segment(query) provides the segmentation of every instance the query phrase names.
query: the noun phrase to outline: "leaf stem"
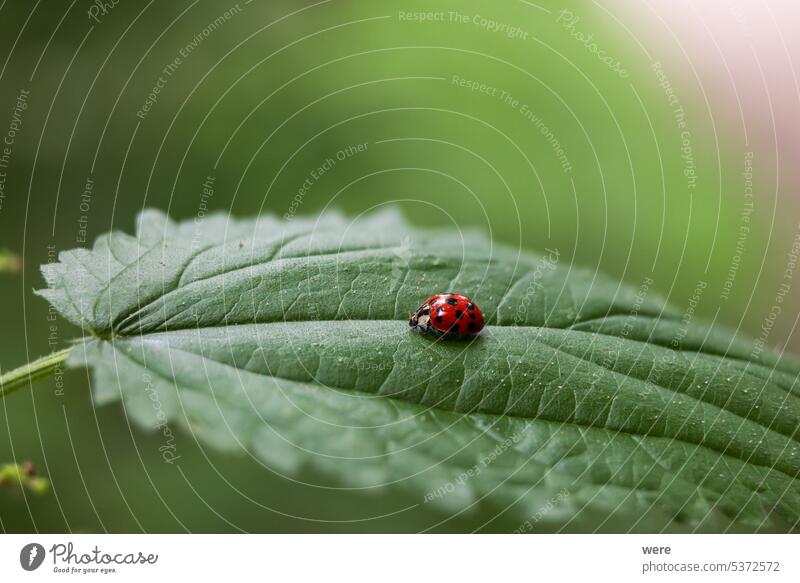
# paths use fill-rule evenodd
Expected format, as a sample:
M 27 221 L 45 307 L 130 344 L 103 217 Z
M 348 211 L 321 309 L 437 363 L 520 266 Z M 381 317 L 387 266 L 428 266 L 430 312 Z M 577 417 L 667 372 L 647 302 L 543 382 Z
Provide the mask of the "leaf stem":
M 4 374 L 0 375 L 0 398 L 3 398 L 10 394 L 35 382 L 49 376 L 62 366 L 73 347 L 69 347 L 33 361 Z

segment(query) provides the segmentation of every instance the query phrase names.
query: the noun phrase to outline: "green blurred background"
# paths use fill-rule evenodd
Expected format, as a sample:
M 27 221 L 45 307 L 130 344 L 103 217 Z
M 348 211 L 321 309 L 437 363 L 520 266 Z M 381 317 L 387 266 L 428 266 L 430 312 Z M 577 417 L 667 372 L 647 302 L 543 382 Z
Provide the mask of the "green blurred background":
M 0 211 L 0 248 L 21 258 L 21 270 L 0 272 L 0 364 L 5 371 L 61 346 L 81 332 L 64 321 L 50 322 L 47 304 L 30 292 L 43 284 L 37 269 L 59 250 L 81 246 L 112 227 L 131 232 L 136 213 L 144 207 L 159 207 L 177 218 L 192 218 L 206 206 L 241 216 L 269 213 L 312 214 L 331 207 L 355 214 L 389 203 L 399 204 L 415 224 L 484 228 L 497 241 L 531 250 L 558 249 L 561 260 L 606 273 L 635 286 L 652 277 L 654 290 L 695 315 L 757 337 L 773 305 L 797 227 L 791 198 L 776 196 L 777 178 L 739 129 L 713 113 L 676 47 L 650 41 L 649 31 L 629 28 L 613 12 L 587 2 L 373 2 L 205 1 L 92 3 L 85 1 L 47 3 L 9 0 L 0 5 L 0 134 L 7 135 L 20 94 L 29 91 L 9 156 Z M 63 395 L 52 381 L 0 401 L 0 463 L 30 461 L 52 482 L 49 494 L 36 496 L 12 486 L 0 488 L 0 530 L 29 531 L 456 531 L 480 528 L 487 517 L 478 515 L 449 519 L 418 508 L 383 516 L 415 502 L 302 486 L 247 458 L 216 454 L 182 433 L 180 469 L 162 462 L 157 439 L 129 425 L 120 405 L 93 409 L 86 372 L 73 370 L 64 377 Z M 779 351 L 800 352 L 793 334 L 798 301 L 788 298 L 766 341 Z M 747 152 L 755 150 L 752 200 L 744 174 Z M 214 196 L 201 198 L 208 177 L 213 177 Z M 156 86 L 160 89 L 148 111 L 141 109 Z M 316 179 L 312 174 L 329 159 L 335 161 Z M 305 194 L 292 203 L 307 179 Z

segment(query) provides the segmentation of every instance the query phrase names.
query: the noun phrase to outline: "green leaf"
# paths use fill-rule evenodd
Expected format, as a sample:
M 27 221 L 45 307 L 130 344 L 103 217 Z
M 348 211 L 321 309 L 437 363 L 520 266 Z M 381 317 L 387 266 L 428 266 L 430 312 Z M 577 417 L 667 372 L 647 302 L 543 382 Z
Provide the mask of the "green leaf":
M 336 215 L 281 221 L 271 217 L 238 221 L 219 214 L 177 224 L 155 211 L 139 216 L 136 237 L 115 233 L 99 238 L 92 250 L 73 249 L 42 269 L 49 288 L 38 292 L 87 334 L 67 364 L 93 368 L 98 402 L 124 401 L 126 413 L 145 428 L 156 428 L 171 438 L 179 425 L 216 448 L 251 451 L 276 471 L 295 477 L 313 469 L 317 484 L 386 494 L 402 487 L 419 503 L 449 514 L 480 512 L 520 531 L 796 530 L 800 519 L 800 468 L 798 366 L 724 332 L 699 325 L 668 307 L 648 290 L 649 281 L 634 290 L 590 271 L 576 269 L 554 251 L 541 257 L 494 245 L 477 233 L 416 230 L 392 210 L 352 220 Z M 485 312 L 488 327 L 472 342 L 439 341 L 411 332 L 406 318 L 428 294 L 453 290 L 471 295 Z M 165 461 L 180 464 L 178 447 L 164 448 Z

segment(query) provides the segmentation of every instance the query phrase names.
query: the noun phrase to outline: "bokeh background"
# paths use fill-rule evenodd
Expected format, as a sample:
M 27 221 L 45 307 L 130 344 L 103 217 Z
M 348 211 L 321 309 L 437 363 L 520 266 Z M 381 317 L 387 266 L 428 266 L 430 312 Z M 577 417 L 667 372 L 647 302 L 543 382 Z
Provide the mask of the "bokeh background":
M 776 351 L 800 354 L 796 334 L 800 284 L 785 273 L 800 235 L 797 188 L 800 178 L 800 94 L 795 62 L 800 57 L 799 12 L 788 0 L 764 2 L 555 2 L 516 0 L 493 2 L 182 0 L 174 2 L 1 0 L 0 7 L 0 222 L 0 368 L 7 370 L 64 345 L 81 331 L 52 317 L 45 302 L 31 293 L 43 284 L 37 269 L 62 250 L 91 244 L 95 236 L 113 228 L 131 232 L 136 213 L 144 207 L 159 207 L 176 218 L 191 219 L 208 208 L 243 216 L 264 213 L 312 214 L 331 207 L 353 215 L 391 202 L 402 207 L 414 224 L 481 228 L 499 242 L 535 251 L 558 249 L 561 260 L 607 273 L 635 286 L 652 277 L 652 288 L 688 314 L 763 340 Z M 10 485 L 0 488 L 0 530 L 8 532 L 271 531 L 282 532 L 468 530 L 480 527 L 486 517 L 466 516 L 448 520 L 419 509 L 386 516 L 382 497 L 301 486 L 244 457 L 221 455 L 181 435 L 181 472 L 162 461 L 156 438 L 130 426 L 120 406 L 93 408 L 87 373 L 75 371 L 0 401 L 0 464 L 30 461 L 52 484 L 44 496 Z

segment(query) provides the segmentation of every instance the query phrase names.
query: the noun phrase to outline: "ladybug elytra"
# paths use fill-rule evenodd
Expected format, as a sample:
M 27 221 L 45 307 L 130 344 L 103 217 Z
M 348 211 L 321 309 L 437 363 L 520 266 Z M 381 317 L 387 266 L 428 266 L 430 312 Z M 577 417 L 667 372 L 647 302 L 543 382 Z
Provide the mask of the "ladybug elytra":
M 445 293 L 431 296 L 422 304 L 410 318 L 409 325 L 416 330 L 423 332 L 428 332 L 443 337 L 468 337 L 479 333 L 484 325 L 484 316 L 476 304 L 467 296 L 455 293 Z

